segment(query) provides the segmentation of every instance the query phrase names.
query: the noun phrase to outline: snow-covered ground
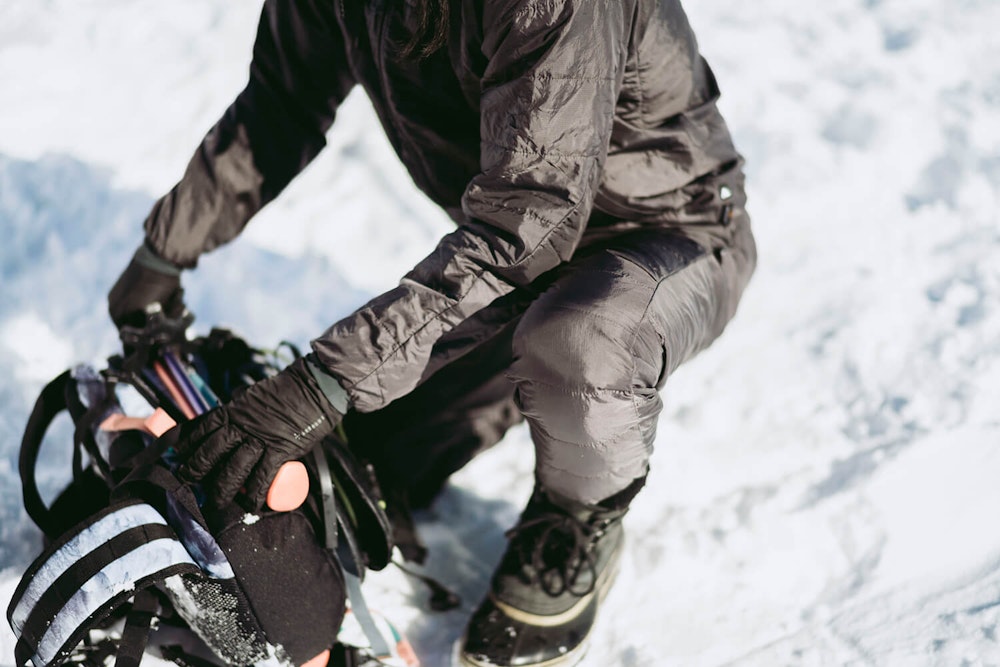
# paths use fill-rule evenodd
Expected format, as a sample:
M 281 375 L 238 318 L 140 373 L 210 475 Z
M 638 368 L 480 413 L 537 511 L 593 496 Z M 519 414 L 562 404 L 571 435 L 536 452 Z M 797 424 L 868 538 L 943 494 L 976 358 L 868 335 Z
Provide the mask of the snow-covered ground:
M 687 8 L 723 90 L 722 106 L 746 160 L 761 264 L 734 323 L 717 345 L 677 372 L 668 384 L 651 479 L 626 522 L 629 540 L 622 577 L 606 604 L 586 666 L 733 665 L 1000 665 L 1000 39 L 1000 2 L 988 0 L 830 0 L 826 2 L 699 0 Z M 152 201 L 175 182 L 197 141 L 243 85 L 260 0 L 0 0 L 0 564 L 0 600 L 6 601 L 41 540 L 21 508 L 16 458 L 21 428 L 41 384 L 75 361 L 100 360 L 115 349 L 116 336 L 105 314 L 105 294 L 140 238 L 140 223 Z M 448 227 L 443 215 L 414 191 L 377 127 L 365 99 L 355 94 L 343 108 L 326 152 L 235 244 L 207 258 L 185 281 L 199 325 L 227 324 L 261 345 L 287 337 L 303 343 L 366 298 L 392 285 Z M 427 570 L 464 596 L 464 609 L 441 615 L 427 611 L 425 590 L 392 569 L 368 581 L 372 602 L 407 631 L 426 667 L 441 667 L 482 591 L 509 526 L 530 490 L 530 441 L 519 429 L 463 471 L 421 525 L 432 552 Z M 50 440 L 41 477 L 48 494 L 58 488 L 69 445 L 66 438 Z M 0 665 L 13 665 L 11 633 L 0 627 Z

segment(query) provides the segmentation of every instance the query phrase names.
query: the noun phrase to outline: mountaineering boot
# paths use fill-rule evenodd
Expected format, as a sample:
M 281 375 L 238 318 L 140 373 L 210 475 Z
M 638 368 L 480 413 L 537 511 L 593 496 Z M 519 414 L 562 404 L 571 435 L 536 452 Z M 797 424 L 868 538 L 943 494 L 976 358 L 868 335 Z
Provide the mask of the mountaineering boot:
M 623 540 L 622 520 L 629 502 L 645 481 L 641 477 L 624 491 L 596 505 L 588 505 L 568 500 L 539 487 L 535 491 L 516 526 L 507 533 L 509 543 L 491 582 L 490 592 L 470 619 L 460 651 L 461 664 L 466 667 L 569 667 L 581 659 L 601 601 L 609 589 L 617 571 Z

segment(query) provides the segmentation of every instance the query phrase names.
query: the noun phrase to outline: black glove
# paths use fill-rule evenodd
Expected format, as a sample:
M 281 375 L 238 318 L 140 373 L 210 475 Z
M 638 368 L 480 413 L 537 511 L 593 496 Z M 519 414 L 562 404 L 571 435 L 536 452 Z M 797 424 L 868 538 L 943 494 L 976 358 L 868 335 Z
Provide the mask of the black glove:
M 179 318 L 184 312 L 183 291 L 180 281 L 181 269 L 155 254 L 145 243 L 136 252 L 133 258 L 108 294 L 108 305 L 110 317 L 119 329 L 126 325 L 138 327 L 144 326 L 147 307 L 154 303 L 159 303 L 164 314 L 170 318 Z
M 247 511 L 255 511 L 263 505 L 269 487 L 282 464 L 305 456 L 318 443 L 335 430 L 347 408 L 346 395 L 332 376 L 326 375 L 315 362 L 302 357 L 276 375 L 253 384 L 225 405 L 206 414 L 182 428 L 180 439 L 175 446 L 182 463 L 177 475 L 186 482 L 202 482 L 211 504 L 221 507 L 236 499 Z M 340 394 L 331 395 L 331 387 Z

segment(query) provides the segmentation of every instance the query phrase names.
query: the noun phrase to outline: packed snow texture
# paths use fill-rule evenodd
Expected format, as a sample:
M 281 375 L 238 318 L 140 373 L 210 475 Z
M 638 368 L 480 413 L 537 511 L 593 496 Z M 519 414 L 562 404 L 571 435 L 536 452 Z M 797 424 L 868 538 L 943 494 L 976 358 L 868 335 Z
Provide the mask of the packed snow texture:
M 585 666 L 718 665 L 1000 665 L 1000 39 L 1000 4 L 994 0 L 838 0 L 823 2 L 702 0 L 686 7 L 723 90 L 721 105 L 747 162 L 751 211 L 760 249 L 760 265 L 735 321 L 716 344 L 669 379 L 649 484 L 626 519 L 628 542 L 621 579 L 605 604 Z M 260 3 L 247 0 L 0 0 L 0 426 L 0 599 L 9 600 L 18 578 L 42 544 L 21 506 L 16 460 L 21 429 L 42 384 L 72 363 L 99 360 L 116 350 L 116 335 L 105 313 L 105 294 L 141 238 L 141 222 L 153 200 L 173 184 L 202 135 L 242 87 Z M 301 343 L 394 282 L 449 228 L 446 217 L 417 192 L 392 154 L 364 97 L 355 92 L 342 108 L 324 154 L 232 245 L 209 256 L 185 280 L 198 331 L 226 324 L 260 345 L 288 339 Z M 444 614 L 429 612 L 426 590 L 393 568 L 366 581 L 370 602 L 406 631 L 426 667 L 445 665 L 531 487 L 531 443 L 521 427 L 463 471 L 419 525 L 432 552 L 426 570 L 463 596 L 463 608 Z M 71 438 L 64 423 L 47 442 L 39 478 L 48 498 L 65 482 Z M 12 664 L 13 636 L 0 628 L 0 665 Z

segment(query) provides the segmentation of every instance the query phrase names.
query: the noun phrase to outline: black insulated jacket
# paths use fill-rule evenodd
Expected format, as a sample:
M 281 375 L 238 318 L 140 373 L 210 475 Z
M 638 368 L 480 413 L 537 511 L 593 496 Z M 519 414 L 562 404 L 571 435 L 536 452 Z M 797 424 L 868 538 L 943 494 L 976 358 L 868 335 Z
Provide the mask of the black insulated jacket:
M 254 214 L 277 195 L 323 147 L 338 105 L 356 84 L 370 96 L 389 139 L 419 188 L 451 214 L 458 226 L 394 288 L 331 327 L 312 344 L 321 361 L 340 380 L 358 411 L 370 412 L 409 392 L 444 362 L 441 341 L 462 324 L 465 337 L 482 341 L 498 323 L 482 323 L 482 331 L 468 331 L 477 312 L 514 290 L 528 290 L 539 277 L 571 259 L 578 245 L 623 226 L 656 225 L 699 228 L 704 243 L 724 229 L 692 208 L 692 183 L 740 163 L 715 102 L 719 92 L 677 0 L 453 0 L 449 45 L 425 59 L 402 59 L 399 49 L 415 27 L 411 0 L 266 0 L 247 86 L 204 139 L 179 183 L 155 205 L 145 225 L 148 242 L 166 259 L 191 268 L 202 254 L 236 237 Z

